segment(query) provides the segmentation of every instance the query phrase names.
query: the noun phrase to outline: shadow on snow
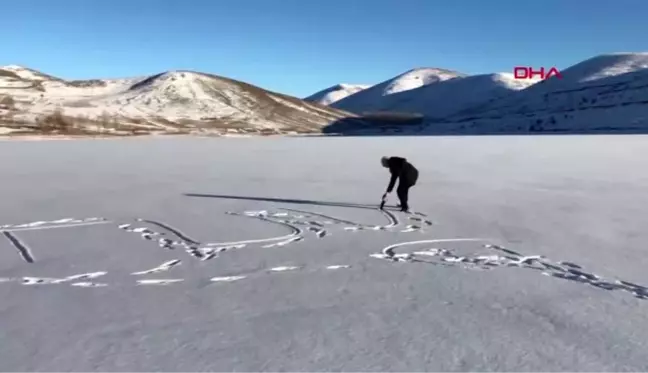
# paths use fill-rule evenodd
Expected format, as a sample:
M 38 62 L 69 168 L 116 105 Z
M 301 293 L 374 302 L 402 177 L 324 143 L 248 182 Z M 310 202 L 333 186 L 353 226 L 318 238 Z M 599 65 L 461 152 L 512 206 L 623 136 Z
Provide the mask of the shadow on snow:
M 445 122 L 423 121 L 419 119 L 405 120 L 393 120 L 395 121 L 370 119 L 360 116 L 341 118 L 330 123 L 322 128 L 321 136 L 350 136 L 355 137 L 368 136 L 545 136 L 568 135 L 643 135 L 648 134 L 648 128 L 601 127 L 589 129 L 543 128 L 539 129 L 532 126 L 528 129 L 522 129 L 507 131 L 484 127 L 473 127 L 468 124 Z
M 254 201 L 306 205 L 325 206 L 353 208 L 368 209 L 379 209 L 379 203 L 373 204 L 362 204 L 343 202 L 322 201 L 298 199 L 279 198 L 267 197 L 243 196 L 208 194 L 186 193 L 183 195 L 189 197 L 239 200 Z M 396 208 L 396 206 L 387 206 L 385 207 Z

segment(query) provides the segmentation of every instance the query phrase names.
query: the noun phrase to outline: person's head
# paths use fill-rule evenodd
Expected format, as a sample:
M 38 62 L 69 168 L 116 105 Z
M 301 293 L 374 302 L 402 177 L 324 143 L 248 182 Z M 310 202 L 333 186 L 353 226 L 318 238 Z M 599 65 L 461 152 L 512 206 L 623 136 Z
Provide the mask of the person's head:
M 389 157 L 385 156 L 384 155 L 381 159 L 381 165 L 386 168 L 390 167 L 389 166 L 388 161 L 389 161 Z

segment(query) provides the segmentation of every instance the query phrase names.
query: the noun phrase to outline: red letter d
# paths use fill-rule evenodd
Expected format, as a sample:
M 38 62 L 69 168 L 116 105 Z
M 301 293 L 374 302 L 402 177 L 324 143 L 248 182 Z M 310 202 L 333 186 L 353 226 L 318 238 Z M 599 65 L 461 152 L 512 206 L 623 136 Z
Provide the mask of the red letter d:
M 528 68 L 524 67 L 514 67 L 514 78 L 517 79 L 526 79 L 529 77 L 528 72 Z

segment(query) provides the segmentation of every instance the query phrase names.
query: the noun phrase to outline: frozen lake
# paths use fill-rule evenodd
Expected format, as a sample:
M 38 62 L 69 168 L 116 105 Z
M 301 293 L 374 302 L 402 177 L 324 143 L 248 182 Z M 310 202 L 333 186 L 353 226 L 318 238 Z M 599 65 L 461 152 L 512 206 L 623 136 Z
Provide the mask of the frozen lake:
M 556 371 L 648 371 L 648 163 L 648 136 L 486 136 L 480 137 L 266 138 L 146 138 L 114 140 L 0 141 L 0 341 L 0 368 L 4 371 L 306 371 Z M 411 190 L 412 215 L 376 209 L 390 176 L 380 165 L 381 155 L 403 155 L 422 171 L 418 185 Z

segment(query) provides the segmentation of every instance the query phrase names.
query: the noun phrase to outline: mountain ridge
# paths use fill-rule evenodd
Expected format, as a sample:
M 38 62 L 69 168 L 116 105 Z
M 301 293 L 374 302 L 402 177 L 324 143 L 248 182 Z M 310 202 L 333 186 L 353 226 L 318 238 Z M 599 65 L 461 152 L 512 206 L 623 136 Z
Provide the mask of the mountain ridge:
M 584 132 L 613 132 L 648 133 L 648 52 L 620 52 L 597 55 L 576 63 L 560 71 L 563 78 L 551 77 L 545 80 L 517 80 L 509 73 L 467 75 L 379 97 L 369 104 L 344 108 L 358 114 L 376 111 L 425 116 L 422 123 L 417 126 L 394 128 L 395 133 L 442 134 L 501 133 Z M 344 125 L 328 127 L 325 132 L 334 133 L 334 127 L 348 133 L 359 131 L 373 132 L 371 126 L 355 121 L 347 121 Z M 355 99 L 353 94 L 338 103 L 343 104 Z M 381 134 L 392 129 L 376 128 Z M 360 94 L 373 90 L 369 88 Z
M 339 109 L 357 113 L 368 111 L 379 110 L 381 101 L 383 97 L 417 88 L 455 78 L 459 76 L 464 76 L 465 74 L 451 70 L 439 68 L 428 67 L 424 68 L 415 68 L 351 95 L 332 104 L 331 106 Z
M 110 117 L 110 122 L 147 131 L 187 131 L 303 133 L 324 132 L 337 122 L 342 122 L 344 131 L 351 131 L 357 123 L 364 130 L 371 130 L 371 126 L 418 124 L 414 132 L 422 134 L 451 133 L 558 132 L 607 130 L 614 131 L 648 131 L 648 52 L 618 52 L 598 55 L 576 63 L 561 71 L 562 78 L 552 77 L 545 80 L 516 80 L 511 73 L 467 74 L 443 68 L 415 68 L 371 86 L 340 83 L 303 99 L 263 89 L 248 83 L 209 73 L 189 70 L 171 70 L 143 77 L 107 79 L 66 80 L 16 65 L 0 67 L 0 127 L 38 128 L 43 118 L 56 113 L 81 123 L 84 128 L 99 127 L 98 122 Z M 345 96 L 327 105 L 312 96 L 319 95 L 320 100 L 334 92 Z M 400 132 L 411 131 L 411 127 L 401 127 Z
M 39 118 L 58 112 L 69 118 L 81 118 L 85 121 L 95 122 L 110 117 L 112 122 L 119 122 L 127 126 L 145 127 L 154 130 L 168 130 L 172 128 L 187 130 L 214 130 L 234 132 L 238 131 L 313 132 L 333 121 L 353 114 L 258 87 L 248 83 L 209 73 L 187 70 L 171 70 L 144 77 L 113 79 L 65 80 L 15 65 L 8 69 L 0 66 L 0 71 L 9 71 L 9 74 L 0 74 L 0 96 L 10 96 L 14 104 L 11 110 L 0 108 L 0 118 L 13 124 L 36 125 Z
M 306 101 L 312 102 L 316 102 L 323 105 L 331 105 L 331 104 L 363 90 L 371 86 L 370 85 L 358 84 L 340 83 L 325 89 L 317 92 L 303 99 Z

